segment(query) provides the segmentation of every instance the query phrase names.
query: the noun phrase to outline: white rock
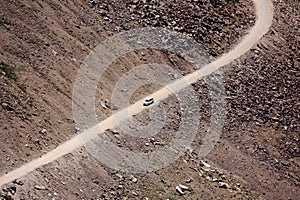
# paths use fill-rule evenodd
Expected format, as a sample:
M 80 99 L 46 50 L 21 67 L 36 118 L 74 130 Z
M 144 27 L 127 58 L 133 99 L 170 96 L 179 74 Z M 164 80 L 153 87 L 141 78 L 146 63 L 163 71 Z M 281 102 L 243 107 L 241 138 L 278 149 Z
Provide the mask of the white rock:
M 107 107 L 105 103 L 106 102 L 100 101 L 100 104 L 102 108 L 107 109 Z
M 138 194 L 134 191 L 132 191 L 132 193 L 134 196 L 138 196 Z
M 188 190 L 190 188 L 184 185 L 180 184 L 179 184 L 179 187 L 183 190 Z
M 46 187 L 38 185 L 35 185 L 34 188 L 38 190 L 46 190 Z
M 192 178 L 188 178 L 185 182 L 188 183 L 190 183 L 194 180 Z
M 45 129 L 43 129 L 39 132 L 42 134 L 46 134 L 47 132 L 47 130 Z
M 132 181 L 134 183 L 136 183 L 138 181 L 137 178 L 133 178 Z
M 125 178 L 121 175 L 120 174 L 116 174 L 117 177 L 118 175 L 119 179 L 123 180 L 121 179 Z
M 179 194 L 184 195 L 185 194 L 179 186 L 176 186 L 176 190 Z
M 204 167 L 208 168 L 212 167 L 210 165 L 202 160 L 201 159 L 201 163 Z
M 132 182 L 136 183 L 137 182 L 137 178 L 133 178 L 135 179 L 132 179 Z
M 224 182 L 219 182 L 219 187 L 222 188 L 226 189 L 230 188 L 229 184 L 228 184 Z
M 210 181 L 213 179 L 209 176 L 206 176 L 205 178 Z
M 132 175 L 128 178 L 134 183 L 136 183 L 138 181 L 137 178 L 136 178 Z
M 4 102 L 3 104 L 2 102 L 2 106 L 5 107 L 9 106 L 9 104 Z M 5 73 L 5 72 L 4 71 L 4 73 Z

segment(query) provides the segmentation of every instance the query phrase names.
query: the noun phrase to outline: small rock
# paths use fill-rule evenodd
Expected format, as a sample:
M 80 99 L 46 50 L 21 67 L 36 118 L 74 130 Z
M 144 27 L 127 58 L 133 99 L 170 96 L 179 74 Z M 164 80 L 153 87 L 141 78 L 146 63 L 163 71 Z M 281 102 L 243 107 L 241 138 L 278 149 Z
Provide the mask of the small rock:
M 238 193 L 241 192 L 241 189 L 237 187 L 234 188 Z
M 192 178 L 188 178 L 185 182 L 188 183 L 190 183 L 194 180 Z
M 184 190 L 188 190 L 190 188 L 184 185 L 180 184 L 177 186 L 176 185 L 176 190 L 179 194 L 184 195 L 184 193 L 185 195 Z
M 115 175 L 118 176 L 120 180 L 123 180 L 124 177 L 122 175 L 118 174 Z
M 153 20 L 152 25 L 156 27 L 157 26 L 159 25 L 159 21 L 157 20 Z
M 183 190 L 188 190 L 190 188 L 184 185 L 180 184 L 179 184 L 179 187 Z
M 100 101 L 100 104 L 102 108 L 107 109 L 108 108 L 105 103 L 104 101 Z
M 38 185 L 35 185 L 34 188 L 38 190 L 46 190 L 46 187 Z
M 179 186 L 176 186 L 176 190 L 180 195 L 184 195 L 185 194 Z
M 2 103 L 2 107 L 8 111 L 14 111 L 13 107 L 12 107 L 7 103 L 3 102 L 5 103 Z
M 202 160 L 201 161 L 201 165 L 207 168 L 210 168 L 210 165 Z
M 1 197 L 1 199 L 14 199 L 12 194 L 8 192 L 4 192 L 6 193 L 2 192 Z
M 16 193 L 17 189 L 15 186 L 13 186 L 6 189 L 13 195 Z
M 281 164 L 284 166 L 289 166 L 290 165 L 288 161 L 281 161 Z
M 226 183 L 224 182 L 219 182 L 219 187 L 222 188 L 227 189 L 231 187 Z
M 44 135 L 47 133 L 47 130 L 45 129 L 43 129 L 39 132 Z
M 131 175 L 129 179 L 134 183 L 136 183 L 138 181 L 136 177 L 135 179 L 135 177 Z
M 18 181 L 17 179 L 13 181 L 14 184 L 22 186 L 24 183 L 22 181 Z
M 4 103 L 6 102 L 2 103 L 2 106 L 5 107 L 9 106 L 8 103 Z
M 131 182 L 136 183 L 137 182 L 137 178 L 135 178 L 131 180 L 133 181 Z
M 99 183 L 99 180 L 95 179 L 94 178 L 92 182 L 98 185 L 99 185 L 100 181 Z
M 138 194 L 134 191 L 132 191 L 132 193 L 134 196 L 138 196 Z

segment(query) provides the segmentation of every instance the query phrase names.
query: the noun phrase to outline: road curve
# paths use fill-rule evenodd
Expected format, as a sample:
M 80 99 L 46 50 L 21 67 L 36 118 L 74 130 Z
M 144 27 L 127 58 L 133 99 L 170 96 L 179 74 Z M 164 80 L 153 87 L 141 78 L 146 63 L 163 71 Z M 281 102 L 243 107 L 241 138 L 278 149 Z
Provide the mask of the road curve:
M 156 104 L 166 98 L 174 92 L 177 92 L 183 89 L 189 85 L 210 74 L 216 71 L 220 68 L 230 63 L 234 60 L 238 58 L 246 52 L 259 41 L 262 36 L 268 31 L 272 23 L 273 17 L 273 6 L 271 0 L 252 0 L 255 4 L 257 18 L 254 26 L 238 45 L 234 47 L 231 51 L 217 59 L 217 60 L 201 68 L 201 69 L 187 75 L 162 88 L 151 95 L 155 98 Z M 118 122 L 114 119 L 118 119 L 119 122 L 125 120 L 133 115 L 138 113 L 145 109 L 142 105 L 142 100 L 141 100 L 118 112 L 83 133 L 82 136 L 78 135 L 74 136 L 73 138 L 58 146 L 58 147 L 37 159 L 31 161 L 12 171 L 5 174 L 0 177 L 0 186 L 1 186 L 14 180 L 24 176 L 38 168 L 55 160 L 67 154 L 84 145 L 84 143 L 81 139 L 81 137 L 85 137 L 85 142 L 88 141 L 87 138 L 91 139 L 97 135 L 97 133 L 101 132 L 108 128 L 112 128 L 116 126 Z

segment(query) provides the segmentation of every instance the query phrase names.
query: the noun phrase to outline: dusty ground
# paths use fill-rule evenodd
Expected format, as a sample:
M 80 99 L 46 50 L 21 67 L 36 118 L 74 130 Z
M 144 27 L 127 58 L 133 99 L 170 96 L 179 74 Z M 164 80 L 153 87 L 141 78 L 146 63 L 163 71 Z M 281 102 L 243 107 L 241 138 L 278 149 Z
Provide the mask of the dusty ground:
M 136 184 L 131 175 L 109 169 L 90 156 L 84 149 L 80 149 L 71 154 L 37 170 L 25 177 L 3 187 L 3 198 L 28 199 L 119 199 L 126 198 L 173 199 L 299 199 L 299 102 L 299 40 L 299 18 L 297 1 L 282 2 L 274 0 L 275 12 L 274 24 L 269 32 L 256 47 L 232 64 L 223 69 L 228 101 L 228 116 L 225 128 L 220 141 L 213 152 L 206 158 L 211 167 L 204 167 L 194 153 L 188 153 L 170 166 L 157 172 L 144 175 L 132 174 L 137 180 Z M 192 35 L 211 55 L 218 56 L 230 49 L 254 22 L 253 7 L 248 1 L 233 1 L 227 4 L 223 1 L 215 1 L 213 8 L 207 1 L 188 3 L 166 1 L 165 5 L 140 1 L 126 1 L 115 3 L 118 1 L 46 1 L 0 1 L 0 29 L 1 33 L 0 56 L 2 73 L 0 77 L 1 97 L 0 127 L 1 133 L 0 157 L 1 175 L 41 155 L 76 134 L 71 108 L 72 84 L 81 62 L 92 48 L 109 36 L 120 31 L 149 25 L 166 27 Z M 180 59 L 174 55 L 157 51 L 148 50 L 143 52 L 144 56 L 137 52 L 117 61 L 112 67 L 114 74 L 109 73 L 104 81 L 99 83 L 97 111 L 101 120 L 112 112 L 102 107 L 101 102 L 108 101 L 115 81 L 134 64 L 150 63 L 158 60 L 162 63 L 166 63 L 185 74 L 191 69 Z M 136 142 L 119 137 L 118 145 L 128 148 L 147 150 L 156 148 L 153 140 Z M 202 80 L 193 86 L 199 93 L 199 99 L 208 99 L 202 103 L 204 108 L 209 108 L 207 89 Z M 193 145 L 194 149 L 200 148 L 197 144 L 207 127 L 210 114 L 208 110 L 203 116 L 198 137 Z M 175 186 L 181 183 L 190 187 L 183 197 L 176 192 Z M 168 132 L 154 138 L 161 143 L 167 141 Z M 225 189 L 218 186 L 220 181 L 228 183 L 230 188 Z M 34 188 L 37 185 L 46 187 L 39 190 Z M 186 9 L 193 10 L 192 14 L 186 14 Z M 142 146 L 146 142 L 150 142 L 149 147 Z M 149 92 L 143 88 L 141 93 Z M 166 125 L 175 124 L 173 120 Z

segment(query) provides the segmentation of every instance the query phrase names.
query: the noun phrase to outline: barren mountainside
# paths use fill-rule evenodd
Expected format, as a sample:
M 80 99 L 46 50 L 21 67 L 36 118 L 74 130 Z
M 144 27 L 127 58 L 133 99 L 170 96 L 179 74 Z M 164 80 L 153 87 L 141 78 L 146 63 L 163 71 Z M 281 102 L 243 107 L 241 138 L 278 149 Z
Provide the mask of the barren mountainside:
M 190 149 L 175 162 L 157 171 L 145 174 L 134 174 L 112 169 L 102 163 L 82 147 L 10 183 L 1 186 L 1 199 L 258 199 L 300 199 L 300 159 L 300 123 L 300 108 L 299 4 L 297 0 L 282 1 L 272 0 L 274 8 L 274 17 L 270 29 L 252 49 L 236 60 L 220 69 L 225 90 L 226 102 L 226 118 L 220 138 L 206 158 L 198 158 L 197 153 L 210 126 L 211 108 L 209 93 L 211 89 L 202 79 L 191 85 L 197 95 L 200 107 L 200 122 L 196 137 Z M 102 0 L 0 0 L 0 176 L 52 150 L 69 139 L 77 135 L 79 131 L 73 119 L 72 106 L 72 94 L 76 75 L 84 60 L 94 48 L 106 39 L 118 33 L 141 27 L 161 27 L 182 33 L 196 40 L 214 60 L 235 47 L 255 24 L 256 19 L 254 3 L 249 0 L 189 0 L 185 1 L 175 0 Z M 125 74 L 136 66 L 152 63 L 166 64 L 184 76 L 196 69 L 180 56 L 173 53 L 154 49 L 144 49 L 129 53 L 113 62 L 97 85 L 95 106 L 98 121 L 106 119 L 117 109 L 111 102 L 111 95 L 117 81 Z M 135 138 L 118 131 L 118 128 L 104 132 L 118 147 L 136 152 L 152 152 L 167 144 L 178 127 L 181 119 L 180 106 L 174 94 L 158 104 L 165 107 L 168 119 L 159 134 L 146 138 Z M 140 87 L 129 100 L 132 103 L 154 92 L 162 86 L 153 84 Z M 137 122 L 144 125 L 149 119 L 149 115 L 144 111 L 133 117 Z

